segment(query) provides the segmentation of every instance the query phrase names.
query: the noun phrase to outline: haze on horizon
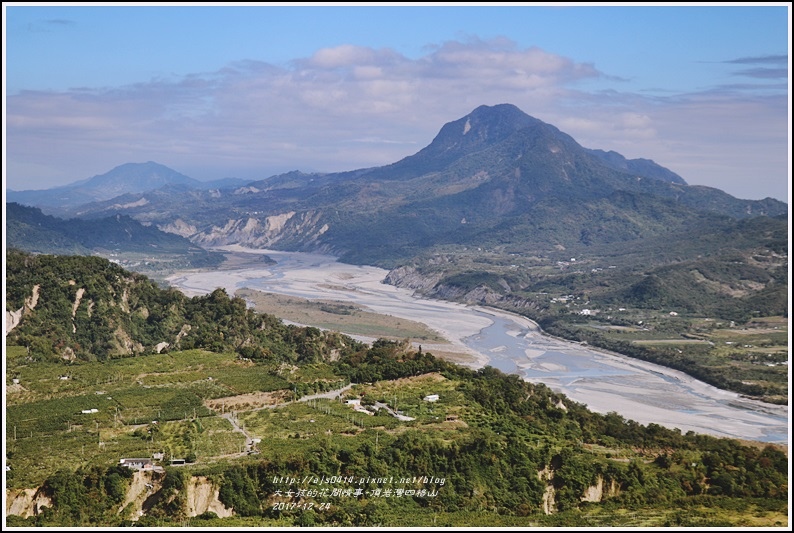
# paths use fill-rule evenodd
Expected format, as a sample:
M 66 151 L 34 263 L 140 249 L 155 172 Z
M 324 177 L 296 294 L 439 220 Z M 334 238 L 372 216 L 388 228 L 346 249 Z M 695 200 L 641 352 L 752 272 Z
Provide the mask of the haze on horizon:
M 200 181 L 232 177 L 255 180 L 290 170 L 333 172 L 391 164 L 426 147 L 444 124 L 461 118 L 480 105 L 509 103 L 571 135 L 583 147 L 616 151 L 628 158 L 648 158 L 682 176 L 689 184 L 716 187 L 742 199 L 774 198 L 790 203 L 790 4 L 684 6 L 469 5 L 319 6 L 238 5 L 138 6 L 127 4 L 92 6 L 31 5 L 4 2 L 4 187 L 16 190 L 51 188 L 102 174 L 123 163 L 155 161 Z

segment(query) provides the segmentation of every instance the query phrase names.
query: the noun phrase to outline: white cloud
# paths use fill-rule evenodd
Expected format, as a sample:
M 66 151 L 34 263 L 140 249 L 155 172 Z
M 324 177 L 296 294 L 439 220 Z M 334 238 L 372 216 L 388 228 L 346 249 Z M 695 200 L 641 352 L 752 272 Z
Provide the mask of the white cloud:
M 283 68 L 258 61 L 237 61 L 216 72 L 200 73 L 173 80 L 159 79 L 124 87 L 86 89 L 67 92 L 25 92 L 7 97 L 7 150 L 8 186 L 25 189 L 32 178 L 62 176 L 62 183 L 101 173 L 124 162 L 155 160 L 201 180 L 232 175 L 257 179 L 275 172 L 292 169 L 328 171 L 346 170 L 392 163 L 427 145 L 445 123 L 460 118 L 480 105 L 510 103 L 570 134 L 585 147 L 615 150 L 630 158 L 648 157 L 682 175 L 689 183 L 726 183 L 726 176 L 735 176 L 736 183 L 759 167 L 772 181 L 785 179 L 786 118 L 786 92 L 764 98 L 750 98 L 747 91 L 718 91 L 661 98 L 614 91 L 588 92 L 575 89 L 577 81 L 599 79 L 619 83 L 617 76 L 606 76 L 592 66 L 536 48 L 521 49 L 508 39 L 472 40 L 445 43 L 429 48 L 421 58 L 409 59 L 392 50 L 345 45 L 320 50 Z M 745 194 L 785 196 L 787 181 L 775 182 L 762 194 L 758 185 Z M 732 194 L 745 190 L 740 183 Z

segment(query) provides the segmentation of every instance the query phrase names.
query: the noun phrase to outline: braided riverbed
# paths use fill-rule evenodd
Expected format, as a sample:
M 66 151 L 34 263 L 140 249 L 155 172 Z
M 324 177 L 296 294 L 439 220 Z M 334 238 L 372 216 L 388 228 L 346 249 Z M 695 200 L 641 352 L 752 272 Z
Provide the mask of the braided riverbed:
M 245 288 L 315 300 L 349 302 L 373 312 L 424 323 L 450 342 L 451 349 L 439 347 L 440 351 L 455 351 L 469 357 L 464 363 L 476 369 L 488 365 L 507 373 L 515 373 L 532 382 L 540 382 L 599 413 L 614 412 L 643 424 L 653 423 L 680 430 L 748 440 L 787 444 L 789 437 L 789 411 L 787 406 L 772 405 L 742 397 L 735 393 L 718 389 L 675 370 L 544 335 L 535 323 L 521 316 L 486 308 L 414 297 L 412 292 L 381 283 L 389 271 L 375 267 L 347 265 L 328 255 L 246 249 L 229 245 L 219 250 L 231 255 L 234 265 L 209 272 L 180 272 L 170 277 L 168 282 L 189 295 L 205 294 L 221 286 L 231 295 L 238 289 Z M 275 265 L 262 262 L 263 253 L 275 261 Z M 424 345 L 426 351 L 433 352 L 436 346 Z

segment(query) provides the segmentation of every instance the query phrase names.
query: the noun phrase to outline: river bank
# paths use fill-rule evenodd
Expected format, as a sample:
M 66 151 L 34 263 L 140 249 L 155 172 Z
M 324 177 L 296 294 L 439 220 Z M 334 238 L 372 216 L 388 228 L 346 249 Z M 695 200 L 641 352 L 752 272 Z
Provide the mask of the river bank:
M 516 373 L 528 381 L 541 382 L 599 413 L 614 412 L 643 424 L 654 423 L 687 431 L 766 442 L 787 443 L 789 439 L 788 407 L 764 404 L 703 383 L 681 372 L 617 354 L 613 354 L 542 334 L 538 325 L 527 318 L 494 309 L 416 298 L 409 291 L 381 283 L 388 271 L 377 268 L 339 263 L 331 256 L 247 249 L 229 245 L 219 250 L 232 255 L 234 267 L 206 272 L 183 272 L 169 278 L 170 283 L 190 295 L 203 294 L 222 286 L 230 294 L 243 287 L 314 300 L 350 302 L 374 312 L 422 322 L 449 341 L 447 351 L 462 354 L 467 367 L 478 368 L 489 365 L 508 373 Z M 263 254 L 274 260 L 276 264 L 262 262 Z M 431 346 L 423 346 L 424 350 L 436 353 Z

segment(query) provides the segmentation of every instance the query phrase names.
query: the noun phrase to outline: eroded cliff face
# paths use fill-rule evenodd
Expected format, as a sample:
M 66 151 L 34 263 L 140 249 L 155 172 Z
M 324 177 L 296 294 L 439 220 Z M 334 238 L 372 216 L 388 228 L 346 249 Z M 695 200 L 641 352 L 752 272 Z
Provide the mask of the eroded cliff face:
M 6 311 L 6 328 L 5 333 L 6 335 L 18 325 L 25 314 L 35 309 L 39 299 L 39 293 L 40 285 L 34 285 L 31 296 L 25 299 L 23 307 L 16 311 Z
M 163 475 L 152 471 L 135 471 L 125 497 L 117 511 L 124 519 L 136 521 L 145 516 L 154 503 L 159 499 L 158 493 L 161 492 Z M 186 505 L 185 512 L 186 517 L 193 517 L 208 512 L 213 512 L 220 518 L 233 516 L 233 510 L 224 506 L 219 499 L 219 487 L 215 486 L 208 478 L 201 476 L 192 476 L 185 486 Z M 52 507 L 52 500 L 40 489 L 15 489 L 6 491 L 6 515 L 16 515 L 26 518 L 41 513 L 44 507 Z
M 409 266 L 400 266 L 390 271 L 384 279 L 384 283 L 398 287 L 413 290 L 425 294 L 429 294 L 437 285 L 444 275 L 440 272 L 432 275 L 422 274 L 415 267 Z
M 603 477 L 599 475 L 596 480 L 596 484 L 586 488 L 581 496 L 581 501 L 594 502 L 600 502 L 619 495 L 621 489 L 615 480 L 606 481 Z M 542 507 L 543 512 L 548 515 L 556 513 L 558 509 L 556 498 L 556 490 L 554 486 L 555 469 L 547 465 L 544 469 L 537 472 L 538 479 L 546 483 L 546 488 L 543 496 Z
M 223 518 L 228 517 L 233 515 L 233 510 L 224 506 L 219 499 L 219 487 L 213 485 L 206 477 L 200 476 L 196 476 L 191 478 L 186 487 L 187 495 L 187 516 L 191 517 L 200 515 L 206 512 L 214 512 L 218 517 Z
M 538 478 L 546 483 L 546 487 L 543 495 L 542 506 L 543 512 L 548 515 L 557 512 L 556 495 L 556 491 L 553 484 L 554 474 L 554 470 L 547 465 L 543 470 L 538 471 Z
M 237 244 L 253 248 L 270 248 L 277 244 L 292 244 L 302 250 L 315 250 L 321 247 L 320 237 L 329 229 L 328 224 L 322 222 L 320 211 L 297 213 L 292 211 L 286 213 L 260 218 L 250 217 L 234 219 L 229 219 L 224 226 L 213 226 L 208 229 L 192 234 L 189 239 L 201 246 L 207 247 Z
M 582 497 L 582 501 L 595 502 L 599 502 L 618 495 L 621 489 L 615 480 L 606 481 L 603 477 L 599 476 L 595 485 L 588 487 Z
M 42 511 L 43 507 L 51 507 L 52 503 L 51 499 L 45 495 L 38 489 L 16 489 L 16 490 L 6 490 L 6 515 L 17 515 L 26 518 L 37 514 Z
M 126 520 L 137 521 L 146 514 L 161 497 L 163 474 L 151 471 L 135 471 L 124 499 L 116 512 Z M 185 486 L 185 516 L 189 518 L 212 512 L 221 518 L 234 516 L 234 510 L 225 506 L 219 499 L 219 487 L 203 476 L 191 476 Z M 52 500 L 40 489 L 12 489 L 6 491 L 6 515 L 16 515 L 26 518 L 41 513 L 45 507 L 52 507 Z M 614 480 L 607 481 L 600 475 L 595 484 L 585 489 L 581 497 L 581 501 L 598 502 L 619 495 L 621 489 Z M 556 491 L 554 487 L 555 468 L 548 466 L 537 472 L 538 478 L 547 485 L 543 496 L 542 511 L 546 514 L 557 513 Z

